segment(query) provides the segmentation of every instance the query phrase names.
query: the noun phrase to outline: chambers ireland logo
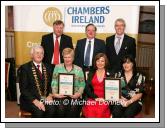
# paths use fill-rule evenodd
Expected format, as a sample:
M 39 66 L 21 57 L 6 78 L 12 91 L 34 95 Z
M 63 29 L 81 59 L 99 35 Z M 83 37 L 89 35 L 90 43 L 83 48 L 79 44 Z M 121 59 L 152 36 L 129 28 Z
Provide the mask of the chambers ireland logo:
M 62 20 L 62 15 L 59 9 L 58 9 L 54 7 L 50 7 L 46 9 L 43 14 L 43 19 L 45 23 L 46 25 L 47 23 L 47 25 L 52 27 L 53 26 L 53 22 L 57 20 Z

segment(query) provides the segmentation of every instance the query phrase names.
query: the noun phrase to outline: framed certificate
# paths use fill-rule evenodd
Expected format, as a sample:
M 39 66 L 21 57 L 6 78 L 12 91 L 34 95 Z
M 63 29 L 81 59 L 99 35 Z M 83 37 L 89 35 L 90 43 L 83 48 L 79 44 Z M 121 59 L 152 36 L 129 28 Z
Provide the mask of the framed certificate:
M 74 93 L 74 74 L 59 73 L 58 78 L 58 93 L 64 95 L 73 95 Z
M 105 89 L 105 100 L 119 100 L 121 97 L 121 89 L 120 84 L 121 86 L 120 82 L 121 84 L 121 79 L 115 78 L 106 78 L 105 81 L 105 87 L 104 85 Z

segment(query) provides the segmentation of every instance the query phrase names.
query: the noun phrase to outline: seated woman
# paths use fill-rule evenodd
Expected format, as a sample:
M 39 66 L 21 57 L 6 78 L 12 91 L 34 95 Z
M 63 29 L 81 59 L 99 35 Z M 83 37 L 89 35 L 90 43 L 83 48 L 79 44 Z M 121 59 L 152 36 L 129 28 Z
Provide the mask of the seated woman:
M 85 85 L 84 75 L 82 69 L 79 67 L 73 64 L 74 56 L 74 50 L 70 48 L 65 48 L 62 53 L 64 61 L 64 63 L 60 64 L 55 66 L 53 73 L 52 82 L 51 84 L 53 96 L 54 97 L 56 102 L 55 107 L 56 113 L 56 117 L 59 117 L 64 118 L 62 117 L 75 118 L 80 117 L 80 113 L 81 109 L 82 106 L 77 104 L 81 99 L 81 98 Z M 70 96 L 59 94 L 58 91 L 58 76 L 60 73 L 73 74 L 74 74 L 74 95 L 68 95 Z M 76 102 L 73 101 L 78 101 Z
M 112 117 L 115 118 L 131 118 L 138 114 L 141 111 L 142 107 L 142 97 L 144 90 L 144 85 L 145 77 L 140 74 L 136 72 L 136 64 L 134 59 L 129 55 L 128 55 L 124 57 L 122 61 L 122 72 L 119 72 L 115 74 L 116 79 L 117 78 L 121 78 L 122 95 L 120 100 L 120 104 L 114 104 L 112 107 Z
M 108 61 L 108 60 L 105 54 L 104 53 L 100 53 L 95 56 L 94 65 L 94 70 L 90 71 L 88 75 L 88 78 L 86 84 L 85 91 L 84 93 L 87 101 L 83 107 L 82 112 L 82 113 L 84 117 L 97 118 L 108 118 L 110 117 L 110 113 L 109 104 L 105 102 L 104 97 L 104 78 L 111 76 L 109 72 L 107 71 Z

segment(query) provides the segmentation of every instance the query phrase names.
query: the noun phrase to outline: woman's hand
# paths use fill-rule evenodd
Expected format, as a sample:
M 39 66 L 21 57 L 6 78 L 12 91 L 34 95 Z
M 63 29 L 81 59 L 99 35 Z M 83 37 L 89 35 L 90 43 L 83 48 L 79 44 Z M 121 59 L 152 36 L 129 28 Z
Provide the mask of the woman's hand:
M 104 102 L 105 101 L 104 98 L 96 98 L 95 101 Z
M 121 104 L 123 107 L 127 107 L 134 102 L 130 99 L 130 100 L 123 101 Z
M 127 101 L 129 99 L 127 99 L 122 96 L 121 95 L 121 100 Z
M 123 107 L 128 107 L 130 104 L 129 100 L 125 98 L 122 96 L 121 97 L 119 101 Z
M 75 94 L 70 96 L 70 97 L 74 99 L 78 99 L 81 95 L 80 93 L 76 92 Z
M 56 98 L 63 98 L 68 97 L 60 94 L 53 94 L 53 97 Z
M 50 102 L 54 101 L 53 100 L 52 96 L 54 95 L 50 94 L 49 95 L 46 99 L 46 101 Z

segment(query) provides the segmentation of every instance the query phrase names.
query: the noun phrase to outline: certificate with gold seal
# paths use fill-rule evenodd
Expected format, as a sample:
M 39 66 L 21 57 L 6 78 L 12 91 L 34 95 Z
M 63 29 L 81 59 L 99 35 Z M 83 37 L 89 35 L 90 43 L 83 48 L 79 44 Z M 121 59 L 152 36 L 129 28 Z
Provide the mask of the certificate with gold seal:
M 74 93 L 74 74 L 60 73 L 59 72 L 58 79 L 58 93 L 64 95 L 73 95 Z
M 105 78 L 105 87 L 104 85 L 105 91 L 105 100 L 119 100 L 121 97 L 121 89 L 120 85 L 121 79 L 115 78 Z

